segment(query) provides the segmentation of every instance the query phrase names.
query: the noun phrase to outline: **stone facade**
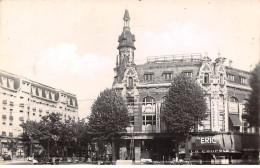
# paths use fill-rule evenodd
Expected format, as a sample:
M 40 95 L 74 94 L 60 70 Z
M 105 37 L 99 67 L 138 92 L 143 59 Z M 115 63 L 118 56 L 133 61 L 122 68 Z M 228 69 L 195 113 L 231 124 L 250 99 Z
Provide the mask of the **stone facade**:
M 146 152 L 139 154 L 143 140 L 152 139 L 158 135 L 163 134 L 165 130 L 164 124 L 160 121 L 160 112 L 164 97 L 167 93 L 173 79 L 178 74 L 183 73 L 199 84 L 204 91 L 208 109 L 207 111 L 208 117 L 203 120 L 203 126 L 198 125 L 198 132 L 207 132 L 228 133 L 232 132 L 251 133 L 255 132 L 255 128 L 248 128 L 247 122 L 241 118 L 244 112 L 244 105 L 248 98 L 251 91 L 249 84 L 250 73 L 245 71 L 234 68 L 230 66 L 225 66 L 225 58 L 220 56 L 213 61 L 208 55 L 196 54 L 175 55 L 160 57 L 149 57 L 147 63 L 140 65 L 136 65 L 133 57 L 135 48 L 132 43 L 119 49 L 119 56 L 117 56 L 116 66 L 114 69 L 115 75 L 113 84 L 113 88 L 117 90 L 125 99 L 132 118 L 130 125 L 127 129 L 128 133 L 132 133 L 132 139 L 138 139 L 141 141 L 136 140 L 135 145 L 135 159 L 140 158 L 144 158 Z M 129 26 L 128 33 L 132 35 Z M 125 38 L 131 41 L 131 36 Z M 124 139 L 131 139 L 129 136 Z M 124 24 L 129 25 L 129 23 Z

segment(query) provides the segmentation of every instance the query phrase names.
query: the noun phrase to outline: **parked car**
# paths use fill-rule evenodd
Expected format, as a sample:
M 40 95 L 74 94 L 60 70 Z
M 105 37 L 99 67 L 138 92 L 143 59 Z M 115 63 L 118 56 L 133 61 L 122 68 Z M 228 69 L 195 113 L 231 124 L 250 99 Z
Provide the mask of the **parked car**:
M 73 163 L 73 159 L 71 158 L 67 158 L 67 163 Z
M 11 160 L 11 156 L 6 154 L 6 155 L 3 156 L 3 159 L 6 160 Z
M 31 156 L 30 156 L 25 159 L 28 161 L 33 161 L 34 158 Z
M 38 161 L 35 159 L 32 160 L 33 164 L 38 164 Z

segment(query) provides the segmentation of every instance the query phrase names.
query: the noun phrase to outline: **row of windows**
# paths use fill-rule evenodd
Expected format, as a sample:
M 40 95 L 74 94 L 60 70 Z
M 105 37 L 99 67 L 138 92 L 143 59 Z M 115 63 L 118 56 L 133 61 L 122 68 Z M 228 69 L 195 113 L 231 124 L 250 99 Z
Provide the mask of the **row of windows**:
M 6 132 L 4 131 L 2 131 L 2 136 L 6 136 Z M 9 137 L 13 137 L 13 133 L 11 132 L 9 132 Z
M 149 81 L 153 81 L 154 79 L 154 74 L 144 74 L 144 81 L 149 82 Z M 162 75 L 165 81 L 166 80 L 172 80 L 173 78 L 173 73 L 163 73 Z M 204 73 L 203 79 L 203 83 L 207 84 L 210 83 L 210 78 L 208 73 Z M 134 78 L 130 77 L 128 79 L 128 87 L 133 87 L 133 79 Z M 247 83 L 247 79 L 243 77 L 240 77 L 240 82 L 241 84 L 245 84 Z M 220 84 L 224 84 L 224 79 L 223 74 L 220 74 L 219 82 Z M 188 77 L 192 78 L 192 72 L 183 72 L 184 75 Z M 229 75 L 227 77 L 229 81 L 234 81 L 234 75 L 227 74 Z
M 172 80 L 173 78 L 173 73 L 171 72 L 164 72 L 162 75 L 164 80 Z M 154 74 L 150 73 L 152 74 L 144 74 L 144 81 L 153 81 L 154 79 Z M 192 72 L 183 72 L 184 75 L 191 78 L 192 76 Z
M 239 76 L 239 82 L 242 84 L 247 84 L 247 79 L 244 77 Z M 228 80 L 234 82 L 235 80 L 235 76 L 231 74 L 228 74 L 227 76 Z

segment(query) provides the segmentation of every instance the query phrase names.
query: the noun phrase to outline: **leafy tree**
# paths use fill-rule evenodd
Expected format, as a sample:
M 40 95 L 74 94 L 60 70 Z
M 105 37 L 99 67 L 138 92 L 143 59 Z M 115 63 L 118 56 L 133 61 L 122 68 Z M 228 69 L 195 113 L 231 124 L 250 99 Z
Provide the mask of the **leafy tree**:
M 130 117 L 129 117 L 127 108 L 123 99 L 114 89 L 104 89 L 106 90 L 102 91 L 95 101 L 92 106 L 92 111 L 88 119 L 89 119 L 89 124 L 90 132 L 91 132 L 97 137 L 106 137 L 106 138 L 111 140 L 112 142 L 112 156 L 113 162 L 116 158 L 115 149 L 115 138 L 119 137 L 120 136 L 122 132 L 126 132 L 126 127 L 129 126 Z
M 199 85 L 187 77 L 182 74 L 176 76 L 169 89 L 169 91 L 163 104 L 161 115 L 162 116 L 162 120 L 166 125 L 168 132 L 174 134 L 175 138 L 175 145 L 176 157 L 178 157 L 178 151 L 180 143 L 186 138 L 186 146 L 187 144 L 187 138 L 192 129 L 195 129 L 200 122 L 202 118 L 206 117 L 205 113 L 207 108 L 203 92 Z M 187 155 L 187 145 L 186 147 L 186 157 Z
M 18 141 L 15 139 L 8 139 L 7 143 L 6 146 L 7 144 L 7 149 L 11 151 L 12 159 L 13 159 L 15 155 L 17 150 L 18 150 Z
M 50 114 L 42 117 L 40 121 L 41 122 L 32 121 L 28 121 L 25 123 L 21 124 L 21 126 L 32 141 L 32 139 L 37 139 L 44 148 L 45 149 L 47 149 L 48 153 L 47 151 L 48 156 L 50 152 L 50 146 L 54 146 L 56 140 L 57 141 L 60 137 L 61 130 L 62 128 L 61 115 L 56 113 L 52 113 Z M 55 151 L 52 152 L 56 153 Z
M 251 77 L 249 82 L 252 89 L 249 99 L 249 100 L 246 104 L 246 108 L 247 114 L 243 115 L 243 118 L 245 118 L 251 126 L 256 127 L 260 127 L 260 113 L 259 109 L 260 105 L 260 68 L 260 63 L 258 63 L 254 69 L 251 74 Z

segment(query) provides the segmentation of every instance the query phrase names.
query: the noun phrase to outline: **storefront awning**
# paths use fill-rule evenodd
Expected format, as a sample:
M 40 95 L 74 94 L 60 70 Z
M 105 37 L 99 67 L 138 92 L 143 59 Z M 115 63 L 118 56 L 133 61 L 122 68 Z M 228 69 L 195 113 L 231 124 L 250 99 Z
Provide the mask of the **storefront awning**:
M 239 119 L 238 115 L 230 114 L 229 115 L 229 116 L 233 124 L 233 126 L 242 126 L 242 124 L 240 120 Z
M 208 136 L 195 136 L 191 137 L 190 143 L 188 148 L 193 152 L 204 153 L 221 153 L 225 152 L 227 153 L 231 152 L 232 153 L 241 151 L 242 147 L 241 143 L 241 139 L 240 135 L 226 134 L 216 134 L 218 135 Z

